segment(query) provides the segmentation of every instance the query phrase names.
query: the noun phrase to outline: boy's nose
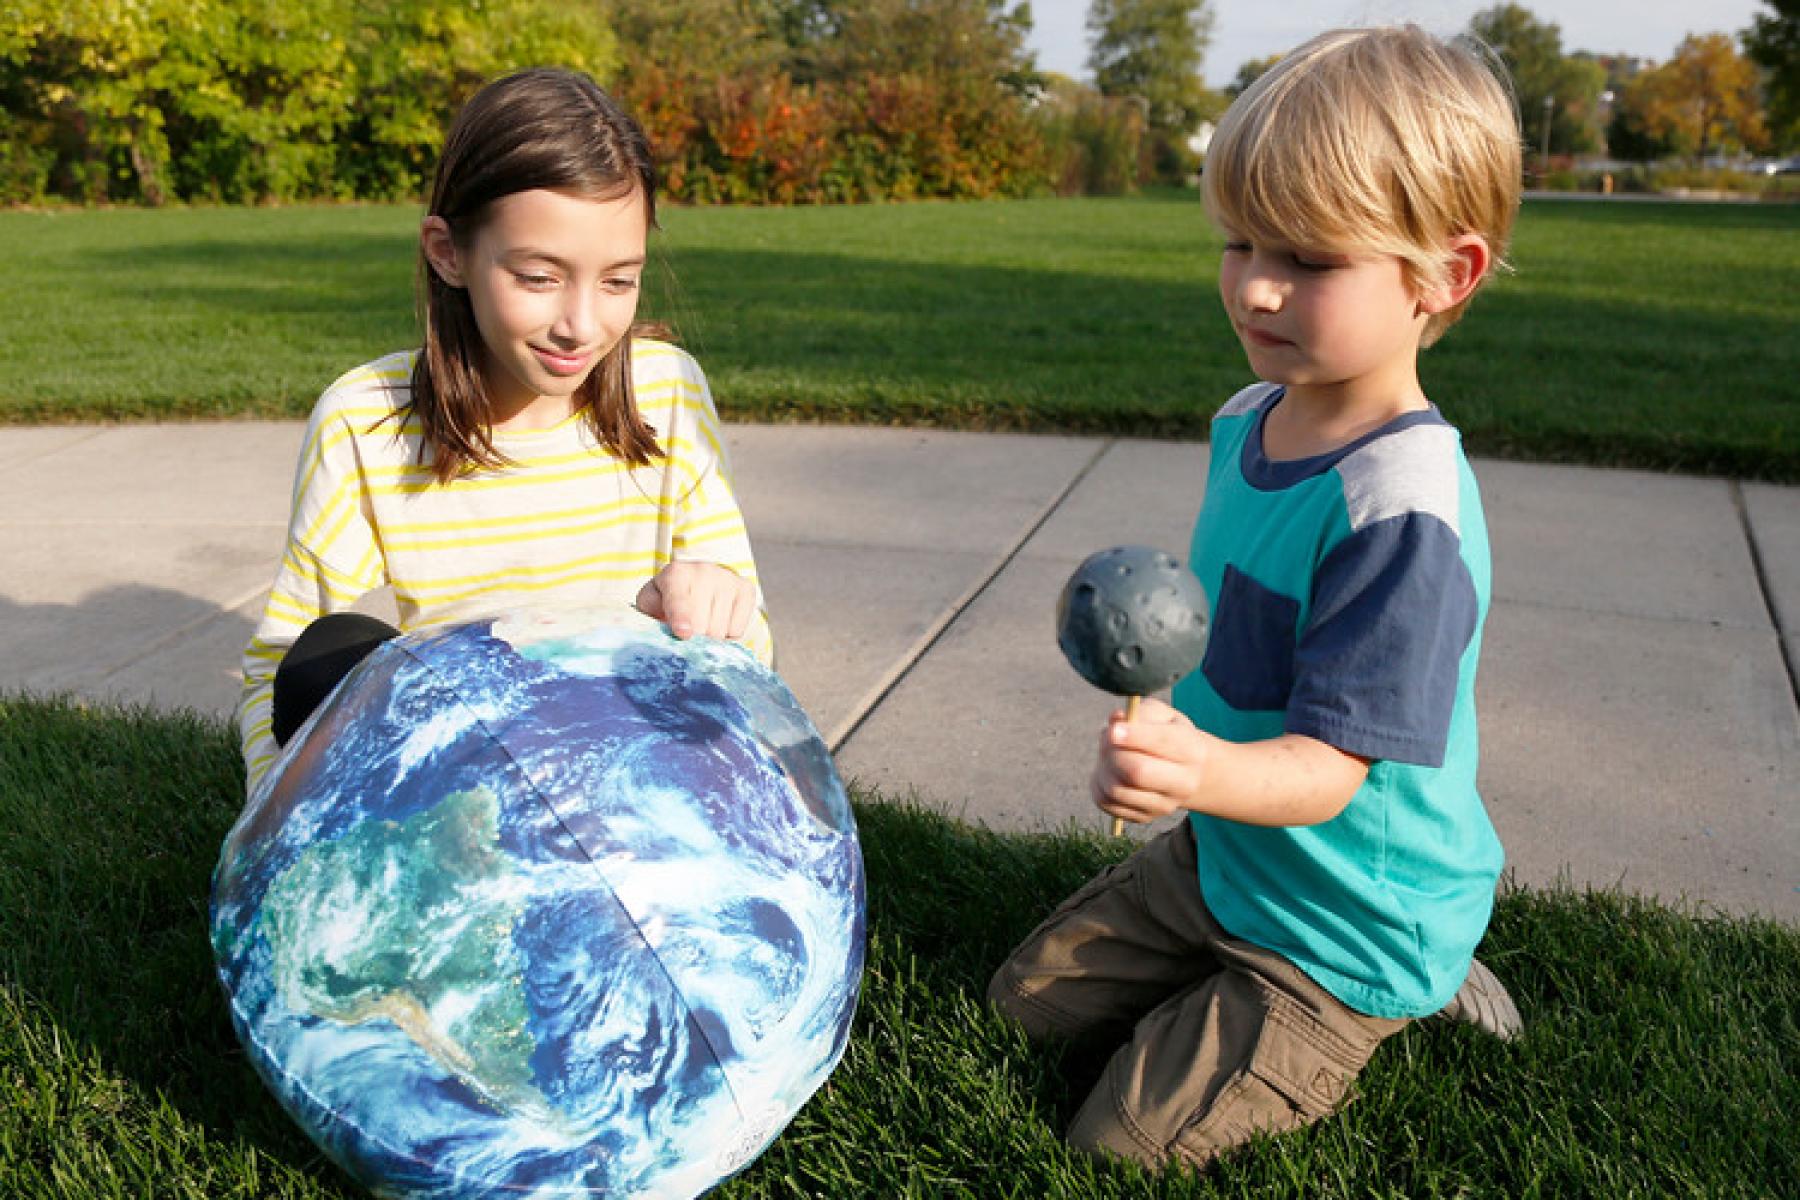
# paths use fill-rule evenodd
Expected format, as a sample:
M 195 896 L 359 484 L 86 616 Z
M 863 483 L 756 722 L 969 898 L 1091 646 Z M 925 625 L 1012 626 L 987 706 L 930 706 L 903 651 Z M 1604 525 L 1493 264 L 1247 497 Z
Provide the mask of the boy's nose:
M 1251 273 L 1246 275 L 1240 287 L 1242 303 L 1250 311 L 1273 312 L 1280 309 L 1284 291 L 1276 281 L 1266 276 Z

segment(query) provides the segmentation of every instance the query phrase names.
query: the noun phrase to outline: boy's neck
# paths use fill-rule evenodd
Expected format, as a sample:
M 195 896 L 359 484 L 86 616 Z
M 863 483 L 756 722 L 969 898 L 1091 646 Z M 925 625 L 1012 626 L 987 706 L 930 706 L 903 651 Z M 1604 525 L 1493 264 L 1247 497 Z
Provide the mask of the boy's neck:
M 1333 452 L 1409 413 L 1423 411 L 1431 407 L 1413 371 L 1407 371 L 1403 377 L 1379 382 L 1366 379 L 1327 385 L 1290 384 L 1263 422 L 1263 452 L 1268 459 L 1279 461 L 1299 460 Z

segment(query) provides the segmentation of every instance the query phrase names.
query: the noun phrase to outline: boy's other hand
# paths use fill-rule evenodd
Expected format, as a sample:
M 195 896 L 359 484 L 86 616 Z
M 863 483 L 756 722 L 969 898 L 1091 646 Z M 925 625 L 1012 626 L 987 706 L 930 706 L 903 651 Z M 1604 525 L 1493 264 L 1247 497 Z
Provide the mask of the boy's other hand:
M 1114 712 L 1102 732 L 1097 762 L 1090 782 L 1094 803 L 1107 814 L 1141 824 L 1191 807 L 1203 784 L 1208 755 L 1214 739 L 1196 728 L 1188 718 L 1162 701 L 1146 697 L 1140 702 L 1135 718 L 1128 722 L 1122 709 Z
M 695 562 L 670 562 L 641 588 L 635 605 L 647 615 L 667 623 L 677 639 L 705 636 L 723 639 L 741 639 L 747 631 L 756 608 L 756 585 L 719 564 Z

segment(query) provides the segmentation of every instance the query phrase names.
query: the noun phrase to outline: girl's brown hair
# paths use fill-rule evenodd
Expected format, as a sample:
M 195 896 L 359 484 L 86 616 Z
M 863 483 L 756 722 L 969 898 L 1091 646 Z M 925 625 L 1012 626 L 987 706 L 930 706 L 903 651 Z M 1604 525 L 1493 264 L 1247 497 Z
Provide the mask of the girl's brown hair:
M 561 69 L 537 68 L 512 73 L 483 87 L 460 110 L 447 136 L 429 200 L 428 214 L 444 219 L 458 245 L 468 245 L 487 218 L 490 204 L 508 195 L 539 188 L 599 200 L 613 199 L 636 191 L 643 197 L 650 227 L 655 228 L 656 173 L 643 129 L 587 75 Z M 472 469 L 504 467 L 507 461 L 494 445 L 481 375 L 482 343 L 468 293 L 441 280 L 421 251 L 418 294 L 425 343 L 412 372 L 410 409 L 423 424 L 422 465 L 428 453 L 435 480 L 443 484 Z M 632 337 L 660 329 L 636 324 L 593 369 L 574 397 L 599 442 L 618 458 L 640 467 L 662 454 L 653 430 L 637 411 L 631 380 Z

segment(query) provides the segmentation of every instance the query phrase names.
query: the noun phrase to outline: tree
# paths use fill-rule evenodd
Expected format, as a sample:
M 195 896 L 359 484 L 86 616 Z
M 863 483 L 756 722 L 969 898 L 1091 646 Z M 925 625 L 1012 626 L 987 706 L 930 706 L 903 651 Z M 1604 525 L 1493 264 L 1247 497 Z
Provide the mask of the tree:
M 345 173 L 359 196 L 414 196 L 426 189 L 446 128 L 462 103 L 486 80 L 510 70 L 544 63 L 572 68 L 606 79 L 617 60 L 619 47 L 598 9 L 551 0 L 484 0 L 479 5 L 460 0 L 351 0 L 355 15 L 348 67 L 355 81 L 355 116 L 345 134 L 350 159 Z
M 1755 64 L 1737 53 L 1729 36 L 1719 33 L 1685 37 L 1670 61 L 1638 75 L 1629 85 L 1621 102 L 1633 119 L 1650 137 L 1663 139 L 1676 151 L 1702 161 L 1714 153 L 1760 149 L 1767 139 Z
M 1800 149 L 1800 0 L 1765 0 L 1774 9 L 1773 14 L 1756 13 L 1751 28 L 1743 33 L 1742 40 L 1746 55 L 1764 70 L 1768 128 L 1773 144 L 1783 152 Z
M 808 18 L 795 3 L 779 4 L 772 0 L 632 0 L 602 0 L 601 11 L 617 37 L 621 52 L 621 71 L 626 75 L 647 65 L 719 75 L 748 70 L 769 70 L 781 66 L 791 47 L 809 44 L 802 23 Z
M 1605 85 L 1605 70 L 1589 57 L 1563 55 L 1560 28 L 1556 24 L 1540 22 L 1531 12 L 1518 4 L 1508 3 L 1481 11 L 1471 19 L 1470 32 L 1497 52 L 1510 77 L 1518 103 L 1525 142 L 1541 150 L 1547 147 L 1550 154 L 1576 154 L 1594 150 L 1600 145 L 1600 97 Z
M 647 129 L 671 195 L 690 200 L 791 202 L 1017 194 L 1042 184 L 1047 172 L 1042 132 L 1031 108 L 1044 89 L 1024 43 L 1031 15 L 1022 0 L 604 0 L 623 48 L 619 92 Z
M 1208 112 L 1209 103 L 1202 73 L 1205 52 L 1211 39 L 1212 15 L 1205 0 L 1092 0 L 1086 25 L 1093 36 L 1088 62 L 1100 91 L 1107 96 L 1138 99 L 1153 131 L 1186 137 Z
M 1283 55 L 1276 54 L 1249 60 L 1240 65 L 1232 81 L 1223 89 L 1226 96 L 1234 100 L 1250 87 L 1254 82 L 1271 69 L 1280 61 Z
M 290 199 L 303 197 L 417 195 L 455 108 L 483 79 L 513 67 L 551 61 L 602 74 L 611 66 L 614 40 L 595 10 L 548 0 L 312 0 L 12 0 L 0 15 L 0 202 L 53 194 L 81 200 Z
M 1605 71 L 1604 109 L 1606 113 L 1605 142 L 1608 155 L 1616 159 L 1647 163 L 1674 154 L 1674 149 L 1666 138 L 1654 136 L 1642 127 L 1625 96 L 1636 78 L 1656 65 L 1653 61 L 1625 54 L 1605 54 L 1593 58 Z
M 914 74 L 943 78 L 964 78 L 1003 86 L 1019 94 L 1037 82 L 1024 42 L 1031 26 L 1030 5 L 999 0 L 828 0 L 830 17 L 815 23 L 829 30 L 829 35 L 815 42 L 819 77 L 841 81 L 869 72 L 892 75 Z

